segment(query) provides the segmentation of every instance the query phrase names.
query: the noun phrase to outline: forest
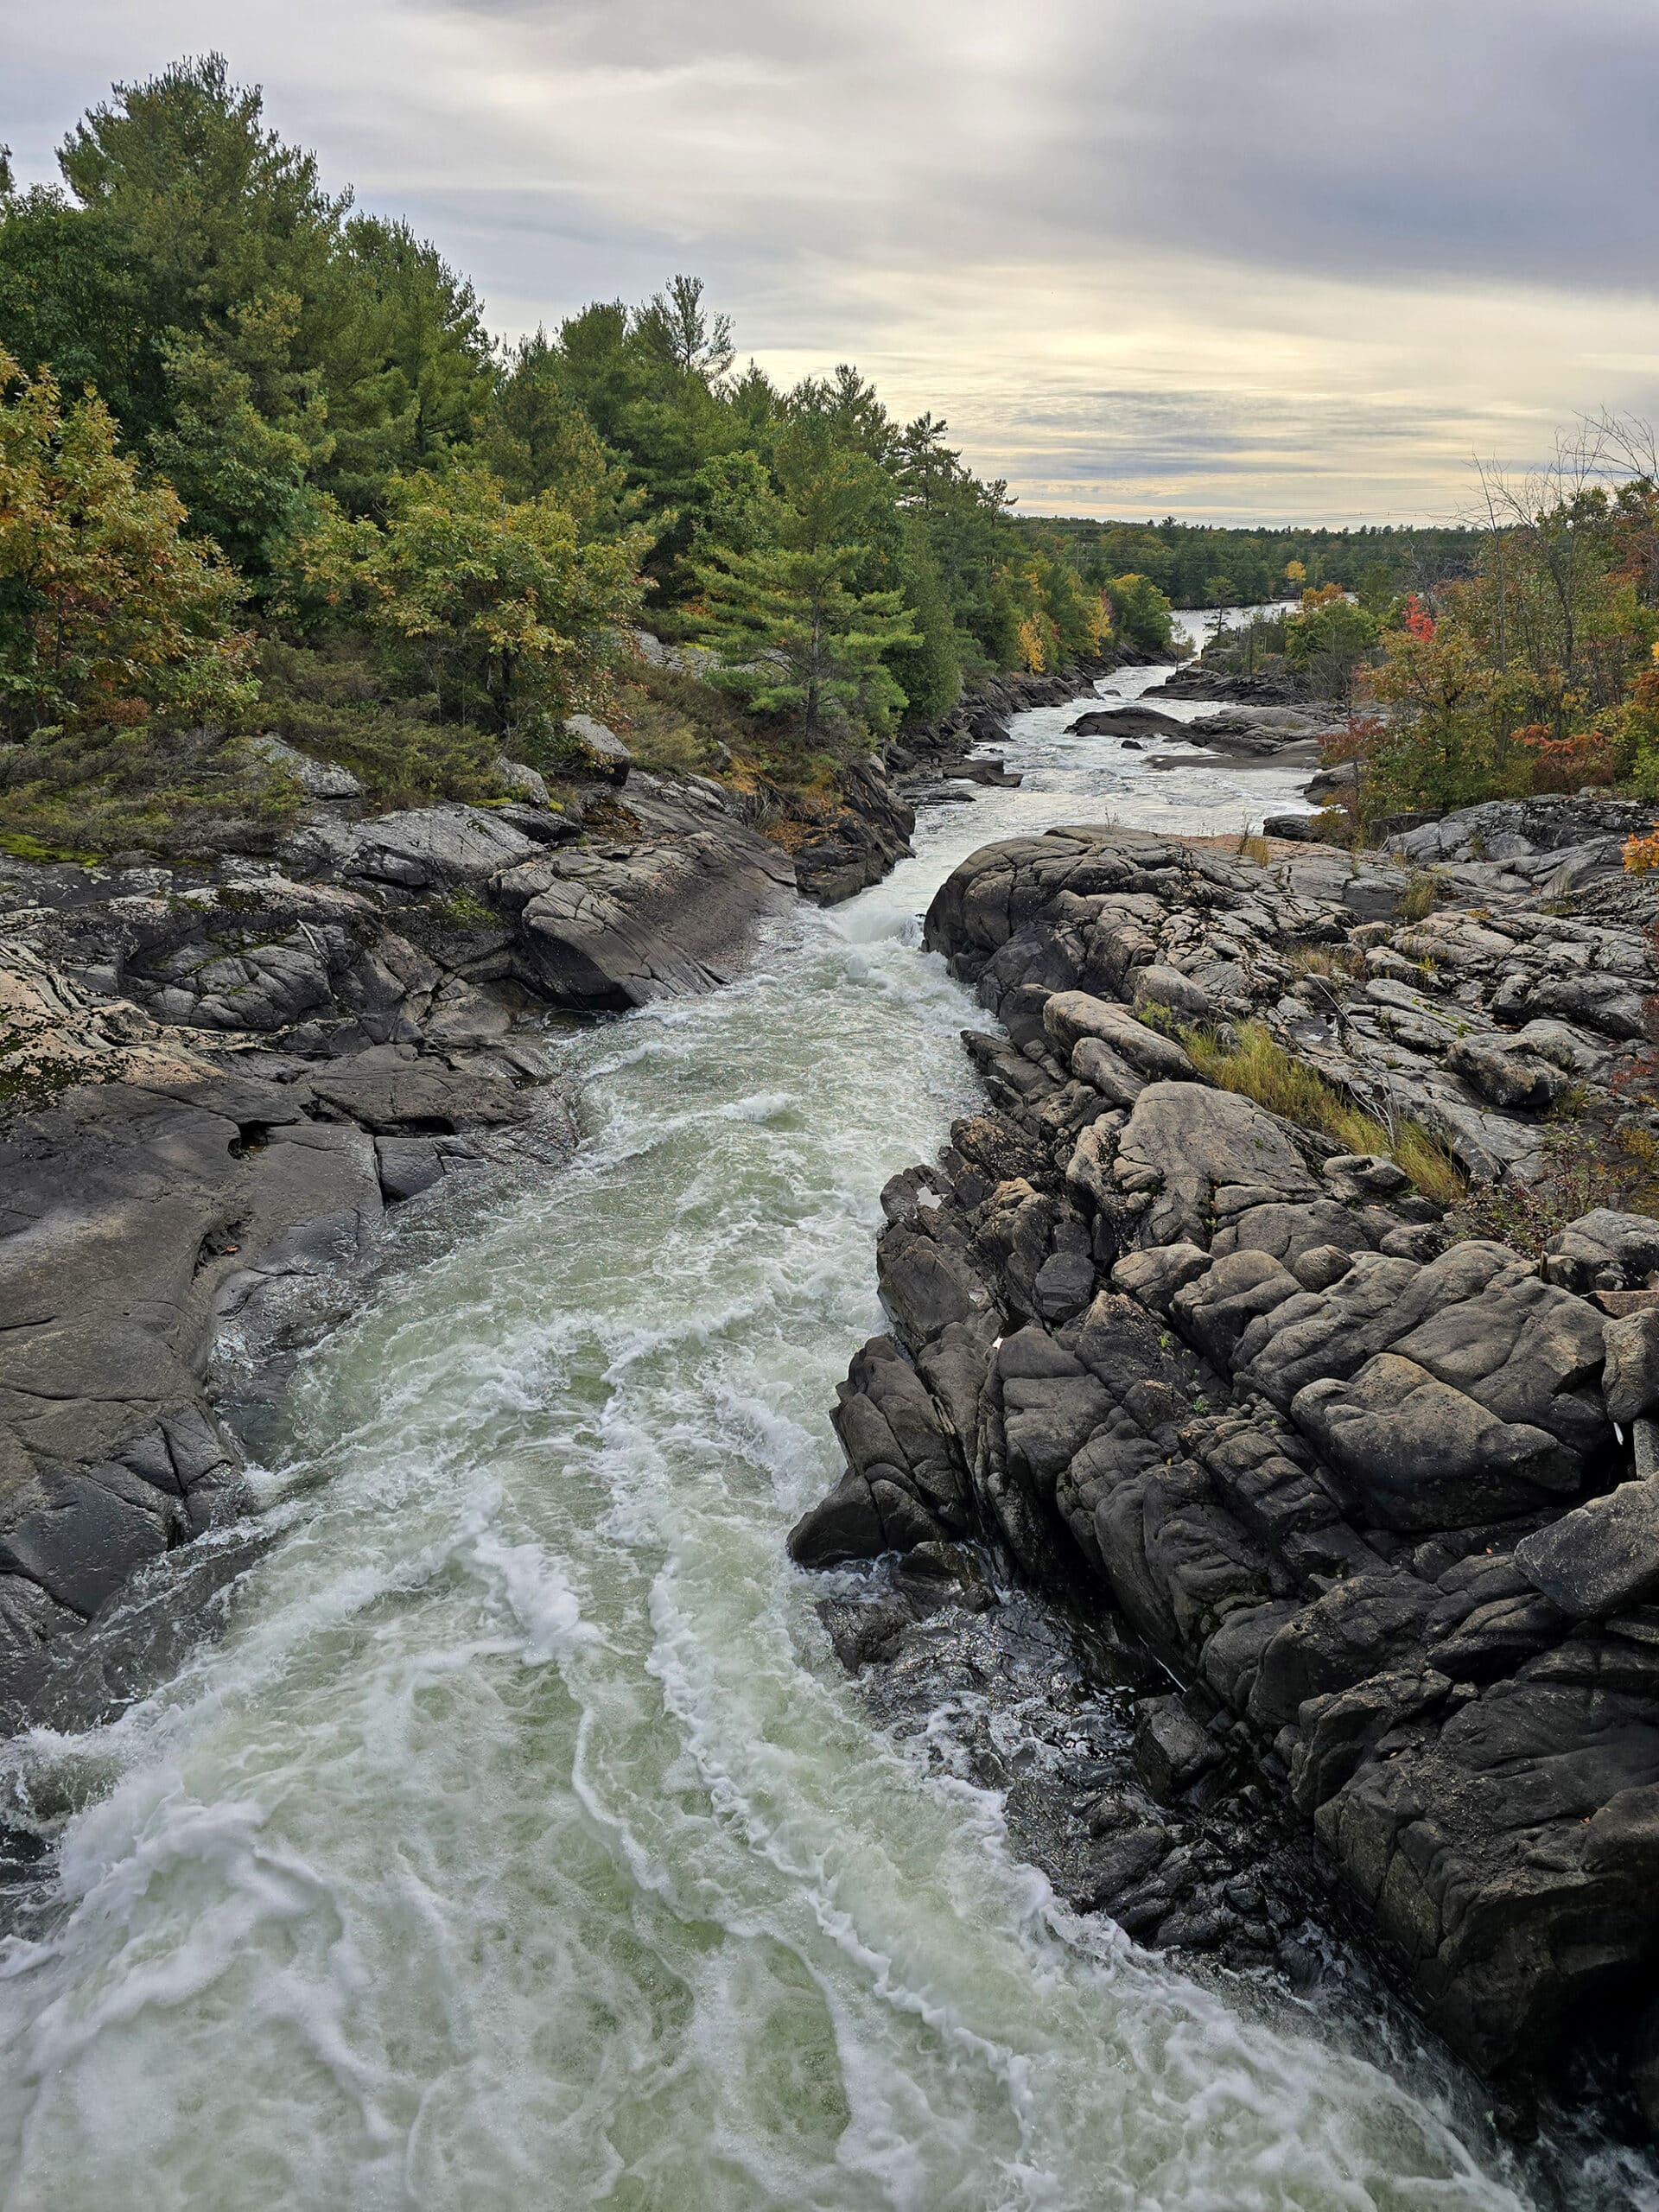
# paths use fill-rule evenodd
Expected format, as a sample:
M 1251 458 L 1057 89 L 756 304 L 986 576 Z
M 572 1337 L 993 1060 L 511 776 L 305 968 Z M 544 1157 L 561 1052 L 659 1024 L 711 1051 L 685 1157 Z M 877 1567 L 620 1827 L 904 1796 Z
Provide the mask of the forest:
M 1248 675 L 1281 671 L 1307 693 L 1343 710 L 1323 748 L 1326 766 L 1352 763 L 1358 794 L 1333 830 L 1363 837 L 1400 814 L 1436 814 L 1491 798 L 1613 790 L 1659 803 L 1659 450 L 1649 423 L 1603 412 L 1560 434 L 1545 464 L 1522 474 L 1477 464 L 1470 471 L 1476 512 L 1466 569 L 1401 593 L 1363 575 L 1357 593 L 1293 576 L 1302 594 L 1294 610 L 1265 609 L 1209 652 L 1206 660 Z M 1633 843 L 1626 864 L 1639 869 L 1659 865 L 1659 836 Z
M 294 809 L 296 791 L 244 741 L 268 731 L 352 770 L 376 805 L 498 796 L 515 762 L 557 778 L 574 711 L 602 715 L 648 766 L 810 785 L 903 724 L 936 715 L 985 671 L 1053 668 L 1117 639 L 1167 647 L 1168 601 L 1146 578 L 1103 578 L 1014 525 L 1007 485 L 975 477 L 931 414 L 901 423 L 850 365 L 785 391 L 738 356 L 730 322 L 684 275 L 645 302 L 598 302 L 511 345 L 493 340 L 474 287 L 407 224 L 365 213 L 267 123 L 261 98 L 213 54 L 116 88 L 62 140 L 60 184 L 20 191 L 0 155 L 0 829 L 16 851 L 104 852 L 257 832 Z M 642 658 L 639 629 L 686 650 Z
M 474 286 L 407 223 L 364 213 L 266 121 L 261 97 L 212 54 L 113 89 L 61 141 L 59 183 L 19 190 L 0 149 L 0 838 L 16 855 L 79 856 L 264 837 L 302 803 L 294 778 L 250 741 L 271 734 L 354 774 L 372 806 L 502 798 L 524 766 L 556 781 L 572 764 L 571 715 L 596 714 L 658 772 L 716 774 L 753 793 L 830 791 L 843 763 L 949 709 L 974 679 L 1000 670 L 1055 671 L 1116 649 L 1173 655 L 1171 606 L 1262 607 L 1217 657 L 1344 709 L 1326 757 L 1359 762 L 1361 834 L 1389 814 L 1540 791 L 1611 785 L 1659 798 L 1659 458 L 1643 424 L 1585 421 L 1530 477 L 1475 470 L 1465 526 L 1287 531 L 1018 517 L 1006 483 L 975 476 L 932 413 L 900 422 L 852 365 L 783 390 L 739 353 L 730 320 L 683 274 L 645 302 L 601 301 L 509 344 L 492 336 Z

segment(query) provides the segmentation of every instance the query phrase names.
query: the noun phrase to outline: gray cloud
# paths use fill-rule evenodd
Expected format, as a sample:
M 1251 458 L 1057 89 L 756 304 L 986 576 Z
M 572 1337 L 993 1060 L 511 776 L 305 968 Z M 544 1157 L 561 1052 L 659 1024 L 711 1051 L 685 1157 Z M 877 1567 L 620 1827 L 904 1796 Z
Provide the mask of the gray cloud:
M 1322 517 L 1448 512 L 1471 448 L 1528 457 L 1572 408 L 1659 397 L 1659 316 L 1652 300 L 1659 214 L 1648 149 L 1659 89 L 1659 14 L 1648 0 L 1398 0 L 1391 10 L 1276 0 L 1052 0 L 1019 11 L 997 0 L 245 0 L 232 17 L 212 0 L 63 0 L 48 19 L 16 23 L 0 125 L 28 175 L 48 172 L 53 142 L 113 75 L 143 75 L 176 53 L 224 44 L 238 74 L 264 80 L 273 120 L 319 148 L 331 179 L 353 178 L 365 204 L 410 213 L 480 284 L 499 329 L 554 321 L 592 296 L 640 296 L 675 268 L 697 268 L 738 316 L 740 340 L 783 375 L 855 357 L 901 406 L 947 412 L 978 464 L 1017 478 L 1029 502 Z

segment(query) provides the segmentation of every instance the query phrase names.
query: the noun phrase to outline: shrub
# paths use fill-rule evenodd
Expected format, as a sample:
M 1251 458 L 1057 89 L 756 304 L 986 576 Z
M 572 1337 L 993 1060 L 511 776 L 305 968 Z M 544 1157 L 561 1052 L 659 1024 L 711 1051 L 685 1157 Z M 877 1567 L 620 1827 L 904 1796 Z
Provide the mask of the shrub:
M 1550 1240 L 1575 1218 L 1599 1207 L 1645 1213 L 1659 1213 L 1659 1145 L 1645 1129 L 1628 1127 L 1613 1130 L 1603 1141 L 1586 1143 L 1583 1128 L 1564 1123 L 1546 1134 L 1539 1171 L 1529 1179 L 1512 1174 L 1467 1193 L 1448 1218 L 1447 1225 L 1459 1236 L 1492 1238 L 1535 1259 L 1541 1257 Z
M 169 486 L 141 484 L 136 462 L 117 450 L 114 418 L 95 396 L 66 412 L 51 375 L 25 378 L 16 359 L 0 347 L 0 734 L 22 740 L 62 728 L 142 726 L 154 715 L 194 720 L 233 712 L 247 700 L 247 641 L 233 626 L 243 589 L 213 544 L 183 537 L 184 509 Z
M 249 765 L 237 743 L 219 729 L 145 726 L 41 733 L 31 741 L 0 747 L 0 819 L 17 851 L 35 843 L 80 858 L 133 849 L 181 857 L 217 849 L 260 848 L 300 809 L 303 795 L 291 779 Z
M 264 696 L 244 726 L 271 730 L 308 753 L 345 767 L 359 779 L 369 806 L 381 810 L 428 804 L 442 799 L 476 802 L 501 795 L 501 782 L 495 766 L 502 743 L 468 723 L 439 721 L 435 699 L 397 698 L 372 647 L 361 638 L 344 633 L 304 647 L 268 639 L 262 645 L 259 662 Z

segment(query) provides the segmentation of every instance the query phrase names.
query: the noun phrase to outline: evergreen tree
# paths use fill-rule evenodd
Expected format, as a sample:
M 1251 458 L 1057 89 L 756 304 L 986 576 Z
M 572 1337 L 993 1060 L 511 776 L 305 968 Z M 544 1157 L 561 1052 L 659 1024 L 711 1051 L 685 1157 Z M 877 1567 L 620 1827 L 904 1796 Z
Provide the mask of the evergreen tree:
M 906 719 L 915 723 L 934 718 L 956 703 L 962 692 L 961 643 L 925 532 L 914 517 L 906 531 L 903 601 L 918 637 L 915 644 L 896 645 L 887 655 L 887 664 L 906 698 Z
M 328 420 L 334 447 L 325 480 L 349 505 L 360 511 L 375 504 L 390 474 L 420 467 L 473 442 L 495 400 L 497 366 L 474 289 L 406 224 L 358 216 L 346 226 L 334 283 L 352 303 L 349 359 L 343 342 L 327 376 Z
M 270 424 L 253 404 L 251 380 L 200 339 L 178 334 L 162 341 L 161 351 L 168 404 L 162 424 L 149 433 L 144 448 L 153 466 L 185 502 L 193 534 L 214 540 L 237 566 L 257 579 L 267 576 L 284 542 L 310 510 L 306 480 L 315 448 L 302 435 Z
M 856 717 L 877 731 L 888 727 L 905 704 L 905 694 L 883 663 L 887 654 L 922 642 L 899 590 L 859 594 L 847 582 L 856 550 L 830 545 L 813 551 L 779 545 L 748 553 L 717 552 L 696 569 L 705 602 L 697 632 L 721 660 L 711 679 L 759 712 L 788 717 L 803 747 L 810 752 L 847 739 Z
M 629 488 L 626 470 L 604 444 L 585 411 L 569 392 L 563 356 L 540 328 L 509 353 L 481 441 L 485 459 L 515 499 L 532 498 L 552 491 L 572 512 L 583 536 L 613 535 L 637 517 L 645 502 L 645 493 Z

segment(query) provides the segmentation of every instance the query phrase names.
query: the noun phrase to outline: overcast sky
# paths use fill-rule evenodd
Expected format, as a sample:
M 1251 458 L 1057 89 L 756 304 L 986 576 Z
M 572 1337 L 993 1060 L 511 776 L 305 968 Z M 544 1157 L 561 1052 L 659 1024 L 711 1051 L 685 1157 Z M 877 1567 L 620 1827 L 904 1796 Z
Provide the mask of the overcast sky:
M 1471 454 L 1528 461 L 1576 411 L 1605 405 L 1659 414 L 1659 212 L 1653 119 L 1659 111 L 1659 4 L 1649 0 L 7 0 L 0 123 L 22 181 L 53 176 L 56 141 L 113 78 L 142 78 L 181 53 L 221 48 L 238 78 L 264 84 L 269 118 L 376 212 L 408 213 L 478 285 L 493 327 L 512 335 L 599 296 L 642 297 L 677 270 L 699 272 L 734 316 L 741 350 L 783 378 L 854 359 L 901 414 L 932 408 L 982 473 L 1007 474 L 1031 511 L 1341 522 L 1453 518 Z

